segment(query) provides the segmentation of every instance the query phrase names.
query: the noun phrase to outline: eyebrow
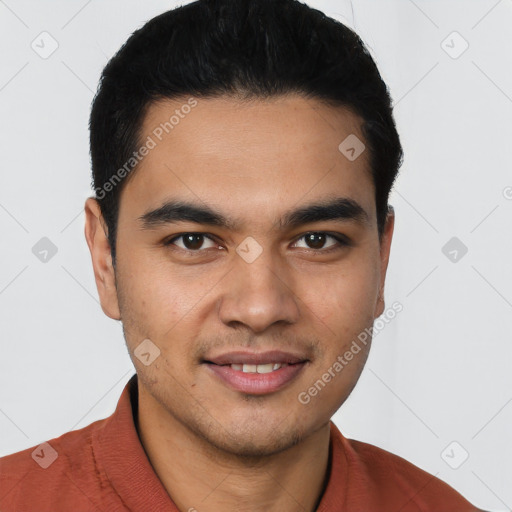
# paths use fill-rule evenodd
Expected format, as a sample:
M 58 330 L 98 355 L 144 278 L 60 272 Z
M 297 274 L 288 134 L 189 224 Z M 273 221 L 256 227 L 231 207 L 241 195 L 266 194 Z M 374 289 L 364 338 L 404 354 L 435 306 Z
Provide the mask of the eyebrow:
M 184 222 L 189 222 L 223 228 L 235 231 L 240 231 L 240 224 L 228 218 L 220 212 L 206 205 L 193 203 L 181 200 L 171 201 L 166 202 L 158 208 L 150 210 L 137 218 L 142 224 L 142 229 L 151 230 L 171 223 Z M 350 198 L 338 197 L 303 206 L 287 212 L 276 221 L 277 229 L 292 229 L 305 224 L 332 220 L 357 222 L 362 225 L 370 225 L 370 216 L 358 202 Z

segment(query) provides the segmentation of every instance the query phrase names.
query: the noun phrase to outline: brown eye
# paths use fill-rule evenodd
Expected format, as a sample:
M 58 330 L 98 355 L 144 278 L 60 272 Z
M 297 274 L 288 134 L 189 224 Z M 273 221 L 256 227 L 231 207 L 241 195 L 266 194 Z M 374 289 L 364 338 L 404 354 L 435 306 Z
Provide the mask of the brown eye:
M 187 234 L 182 237 L 184 246 L 188 249 L 191 250 L 196 250 L 200 249 L 203 244 L 203 235 L 195 234 Z
M 201 233 L 186 233 L 175 237 L 165 242 L 165 245 L 175 245 L 180 248 L 186 250 L 196 252 L 202 249 L 213 247 L 217 246 L 214 241 L 206 235 Z M 204 247 L 205 242 L 209 242 L 211 245 L 208 247 Z M 181 244 L 176 242 L 181 239 Z
M 309 247 L 315 249 L 320 249 L 324 246 L 327 235 L 326 235 L 322 233 L 312 233 L 305 236 L 305 240 Z
M 337 236 L 322 232 L 312 232 L 306 234 L 299 238 L 295 244 L 298 244 L 300 240 L 304 240 L 306 245 L 301 247 L 326 252 L 327 250 L 331 250 L 339 248 L 348 244 L 341 236 Z M 325 245 L 329 238 L 335 241 L 334 242 L 326 246 Z

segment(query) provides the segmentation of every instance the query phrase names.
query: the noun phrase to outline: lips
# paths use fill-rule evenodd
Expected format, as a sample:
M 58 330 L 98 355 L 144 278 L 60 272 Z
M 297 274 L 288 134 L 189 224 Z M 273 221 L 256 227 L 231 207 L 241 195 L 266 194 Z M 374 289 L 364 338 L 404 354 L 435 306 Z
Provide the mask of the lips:
M 254 364 L 246 363 L 240 364 L 234 363 L 230 365 L 222 365 L 225 366 L 230 366 L 233 370 L 240 371 L 247 373 L 260 373 L 258 374 L 268 373 L 272 372 L 284 367 L 288 366 L 288 363 L 274 363 Z
M 307 361 L 307 358 L 300 355 L 282 351 L 273 350 L 271 351 L 257 353 L 251 352 L 238 351 L 226 353 L 215 357 L 207 357 L 203 361 L 219 365 L 245 364 L 252 365 L 261 365 L 278 363 L 295 364 Z
M 280 351 L 271 351 L 259 353 L 252 353 L 239 351 L 224 354 L 203 360 L 206 367 L 212 374 L 231 389 L 249 394 L 261 395 L 276 392 L 294 380 L 307 364 L 309 359 L 296 354 Z

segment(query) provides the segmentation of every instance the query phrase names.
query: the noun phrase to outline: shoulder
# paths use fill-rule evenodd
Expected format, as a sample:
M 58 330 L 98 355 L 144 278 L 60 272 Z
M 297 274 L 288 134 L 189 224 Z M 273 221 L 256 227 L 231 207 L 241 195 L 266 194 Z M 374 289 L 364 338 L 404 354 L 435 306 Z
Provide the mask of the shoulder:
M 336 440 L 342 445 L 347 461 L 348 471 L 352 477 L 368 487 L 380 503 L 385 503 L 389 507 L 395 507 L 403 512 L 419 512 L 435 510 L 437 512 L 481 512 L 454 489 L 442 480 L 416 466 L 402 457 L 378 447 L 361 441 L 346 438 L 339 433 Z
M 76 511 L 86 504 L 90 509 L 91 503 L 79 488 L 86 487 L 96 487 L 101 484 L 97 479 L 98 473 L 95 463 L 92 440 L 94 432 L 102 428 L 107 419 L 94 422 L 82 429 L 66 433 L 58 437 L 13 454 L 0 458 L 0 509 L 7 512 L 13 510 L 34 510 L 34 506 L 41 510 L 55 502 L 55 497 L 59 495 L 59 500 L 66 499 L 77 505 Z

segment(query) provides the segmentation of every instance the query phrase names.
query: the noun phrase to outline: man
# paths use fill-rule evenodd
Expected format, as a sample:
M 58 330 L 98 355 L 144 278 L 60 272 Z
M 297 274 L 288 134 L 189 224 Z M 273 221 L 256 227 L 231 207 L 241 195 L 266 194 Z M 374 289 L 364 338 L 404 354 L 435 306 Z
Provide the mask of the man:
M 135 32 L 105 68 L 91 114 L 91 149 L 95 198 L 87 199 L 85 232 L 103 312 L 121 322 L 136 374 L 129 380 L 112 417 L 0 460 L 2 483 L 0 502 L 1 511 L 258 511 L 402 511 L 469 512 L 477 509 L 448 485 L 397 456 L 370 445 L 345 438 L 330 420 L 354 388 L 367 358 L 372 339 L 361 337 L 385 311 L 384 286 L 395 219 L 387 200 L 403 157 L 387 90 L 363 42 L 349 28 L 294 0 L 201 0 L 160 15 Z

